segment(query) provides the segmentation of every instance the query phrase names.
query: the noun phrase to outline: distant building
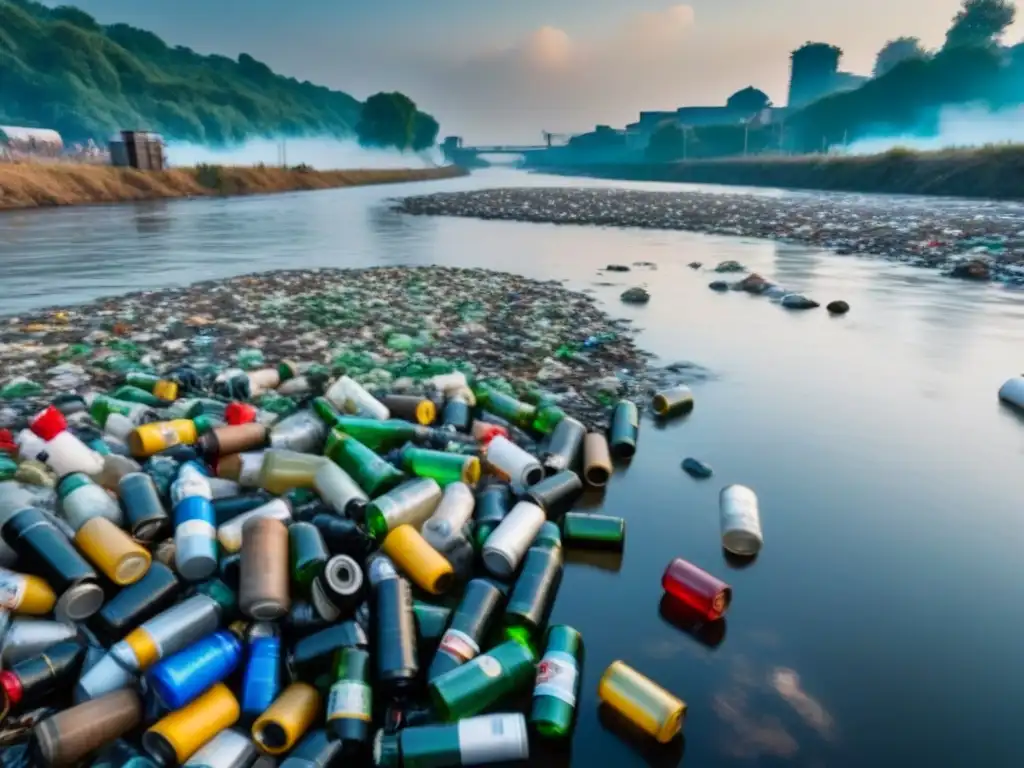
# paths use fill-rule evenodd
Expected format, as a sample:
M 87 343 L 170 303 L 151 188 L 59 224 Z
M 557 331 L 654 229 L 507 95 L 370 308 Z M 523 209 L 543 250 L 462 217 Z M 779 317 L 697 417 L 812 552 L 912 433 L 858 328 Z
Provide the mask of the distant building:
M 809 43 L 791 53 L 791 70 L 788 99 L 788 105 L 791 109 L 804 107 L 812 102 L 837 92 L 857 89 L 871 78 L 840 71 L 839 66 L 842 55 L 841 48 L 824 43 Z
M 141 170 L 162 171 L 166 165 L 164 153 L 164 140 L 159 134 L 142 131 L 123 131 L 111 138 L 109 145 L 110 160 L 112 165 L 120 167 L 128 167 Z

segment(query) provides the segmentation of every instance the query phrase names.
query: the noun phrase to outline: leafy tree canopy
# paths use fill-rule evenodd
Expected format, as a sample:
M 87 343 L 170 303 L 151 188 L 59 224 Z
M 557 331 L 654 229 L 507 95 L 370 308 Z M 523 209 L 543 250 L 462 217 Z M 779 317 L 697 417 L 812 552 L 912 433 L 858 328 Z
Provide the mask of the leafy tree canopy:
M 353 136 L 364 106 L 349 94 L 280 75 L 244 52 L 236 60 L 220 55 L 201 55 L 183 46 L 171 47 L 153 33 L 124 24 L 102 26 L 80 9 L 64 6 L 51 9 L 33 0 L 0 0 L 0 124 L 55 128 L 69 141 L 104 140 L 121 129 L 156 130 L 169 138 L 215 145 L 242 141 L 250 137 L 285 135 L 314 135 Z M 419 144 L 436 136 L 436 120 L 416 111 L 412 136 Z M 409 142 L 393 146 L 411 147 Z
M 414 102 L 402 93 L 394 92 L 389 93 L 381 92 L 368 98 L 362 110 L 361 118 L 356 127 L 356 134 L 361 145 L 368 147 L 391 147 L 404 151 L 408 150 L 419 151 L 434 145 L 439 128 L 437 121 L 431 116 L 418 111 Z
M 886 74 L 896 66 L 907 60 L 927 58 L 928 54 L 917 37 L 901 37 L 890 41 L 884 45 L 877 55 L 872 77 L 880 77 Z
M 964 0 L 963 6 L 954 18 L 951 26 L 947 32 L 945 47 L 976 46 L 993 45 L 998 43 L 1007 29 L 1015 19 L 1016 7 L 1012 0 Z

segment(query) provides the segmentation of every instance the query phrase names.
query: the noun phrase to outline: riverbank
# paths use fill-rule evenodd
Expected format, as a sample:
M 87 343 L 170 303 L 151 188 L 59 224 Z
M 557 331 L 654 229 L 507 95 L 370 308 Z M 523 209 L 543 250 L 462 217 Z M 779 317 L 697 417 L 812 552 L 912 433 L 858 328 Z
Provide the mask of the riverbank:
M 653 163 L 654 162 L 538 166 L 536 170 L 552 174 L 636 181 L 679 182 L 866 193 L 949 196 L 1024 201 L 1024 145 L 1001 145 L 976 149 L 918 152 L 897 149 L 883 154 L 862 156 L 839 156 L 811 155 L 791 157 L 762 157 Z
M 507 273 L 431 266 L 271 272 L 197 283 L 183 288 L 132 293 L 73 307 L 51 308 L 10 318 L 0 327 L 0 365 L 6 376 L 0 384 L 0 427 L 15 414 L 3 418 L 3 402 L 22 401 L 33 408 L 63 392 L 113 388 L 127 370 L 160 371 L 187 364 L 201 370 L 212 361 L 240 361 L 257 356 L 272 362 L 287 359 L 319 364 L 332 375 L 348 374 L 369 386 L 396 388 L 398 378 L 418 378 L 455 369 L 506 385 L 518 393 L 545 390 L 574 413 L 596 425 L 606 419 L 609 405 L 622 396 L 646 401 L 654 389 L 705 375 L 698 366 L 678 365 L 660 369 L 648 365 L 649 355 L 636 348 L 628 321 L 609 318 L 588 295 L 571 291 L 554 282 L 542 282 Z
M 396 204 L 397 210 L 416 215 L 439 215 L 549 223 L 695 231 L 718 235 L 764 238 L 830 250 L 839 254 L 876 257 L 920 267 L 941 269 L 952 275 L 982 280 L 995 279 L 1006 283 L 1024 284 L 1024 206 L 1013 203 L 976 203 L 928 198 L 894 198 L 853 195 L 768 195 L 683 191 L 663 192 L 603 188 L 505 188 L 407 197 Z
M 82 164 L 0 163 L 0 210 L 134 201 L 153 199 L 262 194 L 444 179 L 465 175 L 467 171 L 454 165 L 430 168 L 336 170 L 322 171 L 303 166 L 288 168 L 256 166 L 246 167 L 206 165 L 155 172 L 145 172 L 132 169 Z

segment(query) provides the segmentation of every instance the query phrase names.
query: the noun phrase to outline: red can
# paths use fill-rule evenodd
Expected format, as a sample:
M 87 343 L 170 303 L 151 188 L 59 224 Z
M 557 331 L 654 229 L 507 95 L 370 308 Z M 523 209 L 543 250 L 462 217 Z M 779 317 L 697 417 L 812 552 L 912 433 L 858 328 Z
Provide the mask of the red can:
M 38 436 L 45 441 L 51 440 L 67 428 L 67 423 L 63 414 L 55 406 L 50 405 L 36 416 L 29 425 L 31 430 Z
M 6 429 L 0 429 L 0 452 L 8 453 L 13 455 L 18 453 L 18 447 L 11 432 Z
M 680 558 L 676 558 L 667 566 L 662 579 L 662 586 L 665 591 L 689 606 L 709 620 L 716 620 L 724 615 L 731 601 L 732 593 L 731 587 L 698 567 Z
M 230 402 L 225 409 L 225 420 L 230 425 L 240 425 L 250 423 L 255 421 L 257 416 L 257 411 L 255 407 L 249 404 L 238 402 Z

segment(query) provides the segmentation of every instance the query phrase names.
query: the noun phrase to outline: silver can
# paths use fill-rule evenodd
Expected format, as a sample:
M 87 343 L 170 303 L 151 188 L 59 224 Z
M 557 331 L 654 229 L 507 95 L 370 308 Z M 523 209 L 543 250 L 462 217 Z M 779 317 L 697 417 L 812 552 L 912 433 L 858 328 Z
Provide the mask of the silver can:
M 723 488 L 720 494 L 720 518 L 722 545 L 724 549 L 733 554 L 748 557 L 756 556 L 763 546 L 763 540 L 757 495 L 748 487 L 734 484 Z
M 485 541 L 482 551 L 482 559 L 485 567 L 490 573 L 499 578 L 508 578 L 516 571 L 525 554 L 546 521 L 546 515 L 540 507 L 530 502 L 520 500 Z

